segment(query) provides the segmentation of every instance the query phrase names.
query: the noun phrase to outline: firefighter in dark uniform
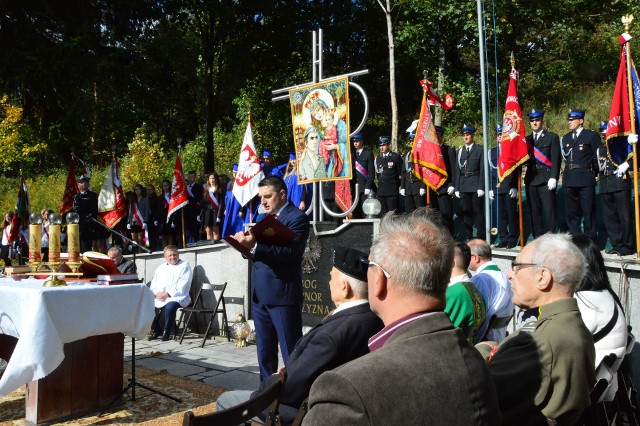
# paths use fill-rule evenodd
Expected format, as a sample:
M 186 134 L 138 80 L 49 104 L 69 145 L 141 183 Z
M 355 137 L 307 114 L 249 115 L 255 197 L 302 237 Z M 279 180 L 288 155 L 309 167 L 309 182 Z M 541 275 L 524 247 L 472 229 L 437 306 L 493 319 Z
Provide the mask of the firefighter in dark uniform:
M 543 128 L 544 120 L 544 111 L 534 109 L 528 114 L 532 133 L 526 138 L 529 148 L 529 159 L 526 165 L 526 173 L 524 179 L 533 237 L 536 238 L 548 232 L 557 232 L 558 228 L 557 197 L 557 184 L 559 177 L 561 164 L 560 137 L 555 133 Z
M 408 152 L 403 156 L 404 166 L 404 172 L 401 177 L 401 185 L 400 194 L 404 197 L 405 213 L 412 213 L 416 208 L 426 206 L 426 185 L 421 180 L 417 178 L 413 172 L 413 163 L 410 159 L 415 134 L 410 134 L 408 138 Z
M 600 185 L 600 192 L 605 226 L 611 243 L 611 248 L 604 251 L 608 254 L 617 254 L 621 256 L 635 254 L 635 233 L 632 213 L 631 194 L 633 179 L 629 171 L 633 159 L 626 149 L 623 153 L 617 153 L 608 149 L 607 145 L 603 144 L 598 150 L 598 169 Z M 606 122 L 602 122 L 600 126 L 600 134 L 605 137 L 607 126 Z M 624 147 L 629 147 L 625 140 Z
M 378 189 L 377 198 L 381 205 L 381 215 L 397 209 L 399 205 L 399 194 L 400 180 L 404 170 L 404 166 L 400 154 L 391 151 L 390 144 L 392 139 L 388 136 L 381 136 L 379 139 L 379 145 L 380 153 L 376 158 L 375 163 L 376 171 L 378 178 Z
M 485 213 L 483 199 L 485 194 L 484 179 L 484 165 L 485 161 L 482 147 L 474 143 L 475 127 L 468 125 L 464 125 L 462 129 L 464 144 L 458 151 L 456 155 L 454 180 L 455 192 L 455 196 L 460 199 L 462 204 L 461 215 L 464 221 L 465 235 L 466 240 L 473 239 L 473 227 L 475 223 L 477 230 L 477 238 L 485 240 L 486 236 L 485 225 Z
M 443 142 L 444 128 L 439 126 L 435 126 L 436 135 L 440 146 L 447 173 L 447 178 L 443 185 L 436 191 L 431 191 L 432 195 L 431 206 L 439 211 L 443 218 L 447 227 L 452 235 L 454 234 L 453 207 L 453 202 L 452 197 L 455 191 L 454 184 L 454 164 L 456 157 L 455 149 Z
M 561 138 L 561 152 L 565 162 L 563 178 L 563 185 L 566 221 L 571 234 L 576 235 L 583 234 L 596 241 L 595 205 L 595 196 L 596 174 L 598 170 L 597 151 L 601 145 L 601 141 L 597 132 L 583 128 L 585 110 L 570 109 L 567 119 L 570 131 Z
M 353 213 L 353 219 L 360 219 L 364 217 L 362 209 L 362 205 L 367 197 L 376 191 L 375 178 L 375 161 L 372 152 L 364 148 L 364 140 L 361 133 L 357 133 L 351 138 L 354 148 L 354 152 L 352 156 L 353 165 L 352 180 L 352 194 L 355 194 L 355 184 L 359 184 L 359 195 L 358 204 Z
M 498 227 L 499 243 L 495 247 L 510 249 L 516 247 L 519 238 L 519 234 L 517 204 L 517 180 L 521 169 L 519 168 L 506 177 L 498 187 L 498 173 L 497 173 L 499 154 L 499 146 L 490 150 L 489 155 L 490 160 L 491 184 L 492 188 L 489 193 L 490 198 L 496 206 L 498 221 Z M 502 126 L 498 126 L 496 129 L 498 144 L 501 140 Z
M 92 245 L 96 232 L 93 220 L 96 220 L 98 216 L 98 195 L 89 189 L 90 179 L 86 176 L 82 176 L 77 180 L 80 192 L 75 195 L 73 203 L 73 209 L 79 216 L 79 225 L 80 247 L 81 252 L 91 251 L 93 249 Z

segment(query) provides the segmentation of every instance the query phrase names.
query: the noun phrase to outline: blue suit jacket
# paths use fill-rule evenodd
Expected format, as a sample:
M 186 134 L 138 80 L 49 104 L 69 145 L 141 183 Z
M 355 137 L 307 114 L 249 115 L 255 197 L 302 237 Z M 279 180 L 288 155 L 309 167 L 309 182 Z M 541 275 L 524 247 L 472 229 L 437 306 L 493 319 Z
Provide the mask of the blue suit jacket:
M 289 202 L 279 215 L 278 220 L 298 235 L 290 244 L 283 246 L 278 246 L 258 243 L 255 248 L 252 270 L 252 300 L 257 303 L 269 305 L 293 305 L 302 303 L 302 259 L 309 233 L 309 221 L 306 215 Z
M 333 315 L 327 317 L 299 340 L 291 354 L 285 370 L 287 377 L 280 398 L 281 404 L 279 408 L 283 424 L 290 424 L 294 419 L 298 409 L 307 396 L 313 382 L 321 373 L 330 370 L 368 353 L 368 339 L 383 328 L 384 324 L 370 309 L 367 303 L 348 308 Z M 263 381 L 263 385 L 268 381 Z

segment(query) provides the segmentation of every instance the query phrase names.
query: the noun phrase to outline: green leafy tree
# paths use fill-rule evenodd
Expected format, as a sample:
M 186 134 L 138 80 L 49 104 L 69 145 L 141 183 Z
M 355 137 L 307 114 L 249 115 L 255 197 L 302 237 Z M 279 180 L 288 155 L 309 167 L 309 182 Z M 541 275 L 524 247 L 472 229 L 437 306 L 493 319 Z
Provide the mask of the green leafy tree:
M 163 138 L 157 134 L 147 131 L 144 125 L 141 128 L 137 129 L 132 141 L 128 146 L 128 153 L 122 160 L 122 184 L 125 192 L 133 189 L 134 185 L 138 183 L 145 185 L 148 183 L 152 183 L 158 188 L 162 180 L 170 177 L 173 169 L 175 158 L 170 159 L 162 148 Z

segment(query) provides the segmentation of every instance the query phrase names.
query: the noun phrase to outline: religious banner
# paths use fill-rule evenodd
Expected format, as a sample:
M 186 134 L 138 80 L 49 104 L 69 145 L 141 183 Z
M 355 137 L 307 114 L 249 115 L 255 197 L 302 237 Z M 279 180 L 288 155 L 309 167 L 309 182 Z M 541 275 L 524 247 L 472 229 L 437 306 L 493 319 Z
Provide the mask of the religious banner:
M 98 198 L 98 204 L 99 218 L 104 222 L 107 227 L 112 228 L 124 217 L 127 215 L 127 211 L 125 199 L 119 173 L 120 173 L 119 163 L 117 158 L 113 158 L 112 162 L 108 169 L 100 192 Z
M 525 137 L 525 127 L 523 122 L 521 109 L 519 103 L 517 88 L 518 72 L 513 68 L 510 74 L 510 83 L 508 89 L 507 97 L 503 119 L 502 133 L 499 145 L 498 170 L 499 181 L 498 185 L 518 167 L 529 159 L 529 147 Z
M 172 185 L 172 189 L 169 204 L 167 215 L 167 223 L 169 223 L 171 218 L 170 218 L 172 214 L 188 204 L 189 200 L 186 188 L 180 155 L 178 153 L 176 160 L 173 176 Z
M 238 162 L 238 167 L 233 188 L 233 195 L 241 206 L 245 206 L 249 201 L 258 194 L 259 190 L 258 184 L 265 176 L 257 155 L 252 133 L 251 121 L 249 121 L 243 140 Z
M 351 179 L 352 173 L 350 147 L 348 141 L 350 134 L 349 130 L 348 79 L 346 77 L 295 88 L 289 91 L 291 109 L 298 178 L 300 184 L 322 180 L 330 180 Z

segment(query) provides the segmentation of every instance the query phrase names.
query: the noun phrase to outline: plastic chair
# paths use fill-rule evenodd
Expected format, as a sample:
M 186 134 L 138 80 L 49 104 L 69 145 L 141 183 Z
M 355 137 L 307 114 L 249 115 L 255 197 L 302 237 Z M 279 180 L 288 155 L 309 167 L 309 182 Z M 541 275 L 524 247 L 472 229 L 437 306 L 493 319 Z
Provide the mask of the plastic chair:
M 181 322 L 183 327 L 179 343 L 182 343 L 187 327 L 194 313 L 205 315 L 210 313 L 210 317 L 204 335 L 201 346 L 203 348 L 215 318 L 218 314 L 222 314 L 221 330 L 227 330 L 228 324 L 224 299 L 224 293 L 228 284 L 226 282 L 222 284 L 215 284 L 203 283 L 197 294 L 192 307 L 187 307 L 183 308 L 178 323 L 179 327 Z M 211 299 L 206 295 L 210 295 L 215 301 L 215 307 L 211 308 L 207 307 L 205 301 Z M 185 314 L 188 314 L 185 319 Z
M 263 411 L 268 408 L 268 415 L 263 425 L 269 426 L 280 423 L 280 419 L 277 414 L 277 410 L 279 405 L 279 395 L 285 380 L 285 375 L 281 373 L 270 376 L 267 380 L 271 380 L 274 382 L 267 385 L 266 389 L 261 393 L 243 403 L 218 412 L 197 416 L 192 411 L 188 411 L 184 414 L 183 421 L 183 426 L 235 425 L 244 424 Z

